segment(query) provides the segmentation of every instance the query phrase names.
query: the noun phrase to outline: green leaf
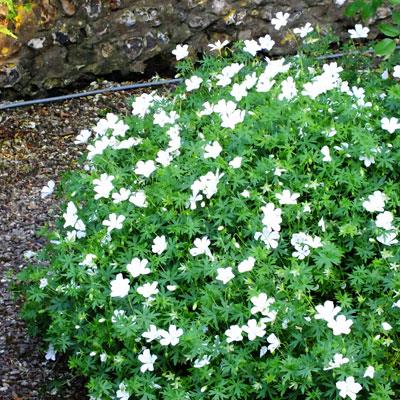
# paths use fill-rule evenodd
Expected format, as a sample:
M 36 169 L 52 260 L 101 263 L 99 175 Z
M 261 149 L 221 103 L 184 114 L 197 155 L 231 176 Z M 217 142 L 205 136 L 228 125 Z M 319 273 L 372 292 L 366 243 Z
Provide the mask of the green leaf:
M 364 4 L 362 0 L 358 0 L 348 5 L 345 10 L 344 15 L 348 17 L 352 17 L 355 15 L 363 8 Z
M 389 3 L 392 5 L 400 5 L 400 0 L 389 0 Z
M 393 53 L 396 47 L 396 42 L 392 39 L 387 39 L 384 39 L 376 44 L 374 47 L 374 49 L 377 55 L 387 57 Z
M 387 36 L 392 37 L 396 37 L 400 35 L 400 28 L 388 23 L 382 23 L 378 25 L 379 29 L 379 30 Z
M 376 10 L 373 6 L 369 4 L 365 4 L 362 8 L 361 11 L 361 15 L 364 21 L 374 16 Z
M 343 251 L 338 247 L 334 244 L 330 242 L 325 243 L 323 247 L 317 250 L 313 256 L 314 260 L 319 267 L 329 267 L 340 264 L 341 259 L 343 255 Z
M 392 19 L 394 23 L 400 25 L 400 12 L 396 12 L 394 11 L 392 15 Z
M 3 34 L 7 36 L 14 37 L 12 38 L 17 39 L 17 36 L 7 28 L 3 26 L 0 26 L 0 34 Z

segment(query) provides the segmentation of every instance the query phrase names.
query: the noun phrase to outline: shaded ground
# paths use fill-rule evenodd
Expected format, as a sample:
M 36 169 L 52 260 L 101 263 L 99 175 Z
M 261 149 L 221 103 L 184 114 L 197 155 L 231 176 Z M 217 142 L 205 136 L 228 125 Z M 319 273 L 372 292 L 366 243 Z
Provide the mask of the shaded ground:
M 81 129 L 90 127 L 107 112 L 127 113 L 126 99 L 136 92 L 130 91 L 101 95 L 42 106 L 38 106 L 5 111 L 0 111 L 0 400 L 45 400 L 49 399 L 80 400 L 85 399 L 84 382 L 68 372 L 65 361 L 45 362 L 43 350 L 44 346 L 39 339 L 29 337 L 24 324 L 18 316 L 19 305 L 14 302 L 7 290 L 11 279 L 10 271 L 17 272 L 27 263 L 26 252 L 39 250 L 43 242 L 35 233 L 39 228 L 47 223 L 51 224 L 58 212 L 58 201 L 52 196 L 44 200 L 40 199 L 40 190 L 51 179 L 58 182 L 63 172 L 74 167 L 83 148 L 72 143 Z

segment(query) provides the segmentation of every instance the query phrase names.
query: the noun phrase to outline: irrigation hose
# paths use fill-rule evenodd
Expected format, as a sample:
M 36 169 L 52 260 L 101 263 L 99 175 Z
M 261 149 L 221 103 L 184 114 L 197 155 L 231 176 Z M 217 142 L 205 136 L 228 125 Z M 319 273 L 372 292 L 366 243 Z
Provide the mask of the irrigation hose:
M 0 110 L 4 110 L 11 109 L 39 104 L 52 103 L 52 102 L 61 101 L 77 98 L 91 96 L 104 93 L 145 88 L 176 84 L 182 83 L 183 79 L 181 78 L 175 78 L 177 79 L 172 79 L 149 82 L 139 83 L 121 86 L 117 86 L 89 91 L 74 93 L 66 95 L 52 97 L 46 98 L 0 104 Z M 325 60 L 341 58 L 342 56 L 361 54 L 368 54 L 373 53 L 372 49 L 364 51 L 353 51 L 323 55 L 315 58 L 319 60 Z M 396 50 L 400 50 L 400 45 L 396 45 Z
M 82 92 L 74 93 L 66 95 L 51 97 L 47 98 L 37 99 L 26 101 L 21 101 L 3 104 L 0 104 L 0 110 L 10 109 L 39 104 L 52 103 L 52 102 L 61 101 L 82 97 L 91 96 L 104 93 L 145 88 L 167 85 L 178 84 L 182 82 L 182 79 L 171 79 L 167 80 L 163 80 L 151 82 L 147 82 L 128 85 L 120 86 L 116 86 L 100 89 Z

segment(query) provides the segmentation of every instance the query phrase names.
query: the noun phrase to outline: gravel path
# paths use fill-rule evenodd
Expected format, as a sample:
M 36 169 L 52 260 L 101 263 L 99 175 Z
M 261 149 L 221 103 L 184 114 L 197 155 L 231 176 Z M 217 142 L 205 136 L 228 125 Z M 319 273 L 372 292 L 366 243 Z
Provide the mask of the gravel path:
M 40 199 L 40 189 L 51 179 L 58 182 L 63 172 L 74 167 L 82 149 L 72 142 L 81 129 L 90 127 L 107 112 L 127 113 L 126 99 L 135 91 L 97 95 L 93 97 L 77 99 L 64 102 L 0 112 L 0 399 L 9 400 L 85 399 L 84 382 L 68 372 L 65 360 L 61 360 L 45 362 L 43 351 L 44 346 L 39 339 L 28 337 L 26 328 L 18 315 L 19 306 L 11 297 L 8 287 L 14 273 L 19 271 L 27 262 L 26 251 L 36 251 L 42 246 L 43 240 L 37 237 L 35 233 L 41 226 L 52 223 L 59 212 L 58 201 L 52 196 L 44 200 Z M 92 84 L 90 89 L 106 86 L 111 83 Z

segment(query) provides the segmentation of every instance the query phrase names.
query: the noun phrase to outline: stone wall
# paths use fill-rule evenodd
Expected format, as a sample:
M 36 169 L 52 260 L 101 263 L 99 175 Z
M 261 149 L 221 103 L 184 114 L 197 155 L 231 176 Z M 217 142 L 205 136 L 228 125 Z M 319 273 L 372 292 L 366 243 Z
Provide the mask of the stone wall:
M 269 33 L 278 42 L 282 42 L 285 33 L 274 31 L 269 21 L 277 11 L 288 11 L 291 15 L 289 27 L 302 26 L 306 21 L 325 29 L 331 28 L 337 31 L 347 29 L 342 17 L 343 9 L 332 0 L 119 0 L 31 0 L 32 6 L 31 10 L 20 7 L 14 28 L 19 40 L 0 36 L 0 91 L 3 98 L 21 98 L 34 95 L 43 95 L 51 89 L 65 87 L 76 82 L 110 74 L 118 74 L 122 77 L 133 73 L 148 74 L 173 65 L 171 51 L 177 43 L 188 43 L 192 49 L 200 51 L 206 48 L 209 42 L 219 39 L 246 39 Z M 286 39 L 283 51 L 289 51 L 293 43 Z M 282 47 L 277 47 L 277 51 L 282 51 Z

